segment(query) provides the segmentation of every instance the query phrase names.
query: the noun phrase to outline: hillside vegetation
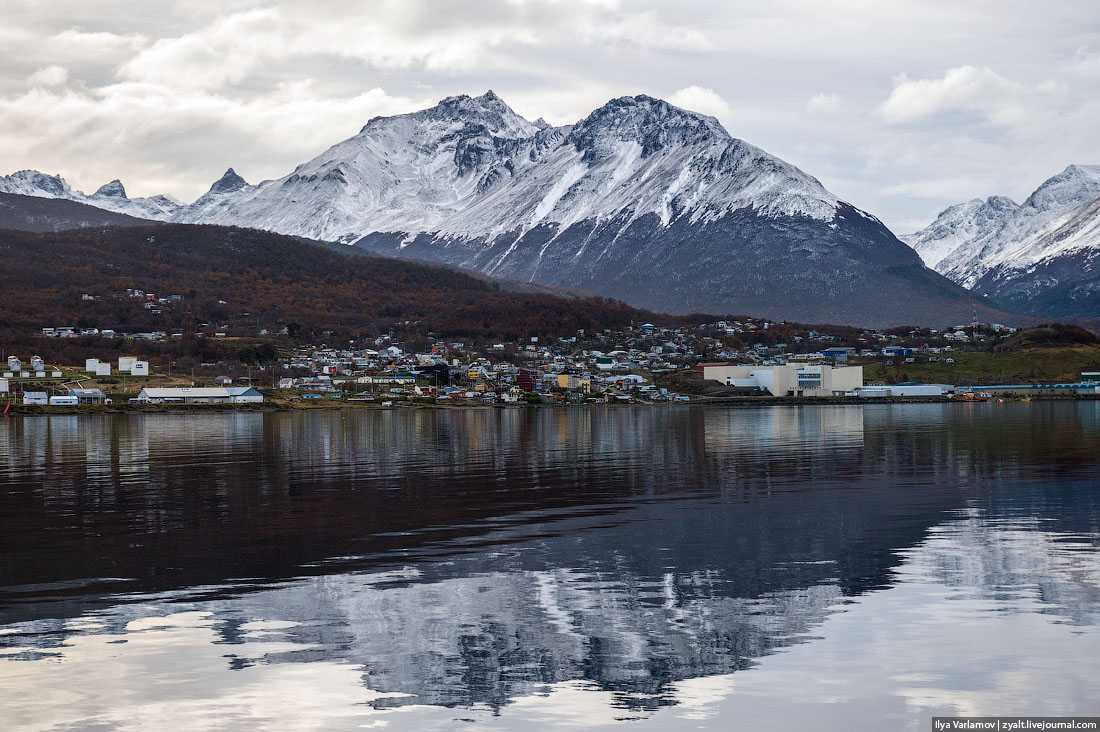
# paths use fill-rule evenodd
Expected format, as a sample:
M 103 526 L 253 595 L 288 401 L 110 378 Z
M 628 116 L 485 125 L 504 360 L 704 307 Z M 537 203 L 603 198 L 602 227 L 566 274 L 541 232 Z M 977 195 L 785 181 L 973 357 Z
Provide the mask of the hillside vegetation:
M 148 226 L 96 228 L 54 233 L 0 231 L 0 254 L 5 264 L 0 270 L 0 331 L 28 333 L 53 325 L 108 327 L 119 330 L 182 330 L 185 320 L 219 322 L 245 315 L 274 329 L 288 326 L 305 336 L 314 334 L 340 336 L 382 331 L 391 324 L 419 320 L 438 335 L 492 338 L 516 338 L 626 325 L 632 320 L 655 320 L 659 317 L 601 297 L 560 297 L 545 293 L 508 291 L 499 284 L 451 269 L 379 257 L 346 254 L 335 246 L 256 230 L 215 226 L 161 224 Z M 127 288 L 183 296 L 183 305 L 159 315 L 135 306 L 123 296 Z
M 0 193 L 0 229 L 6 229 L 39 232 L 46 232 L 93 227 L 148 225 L 152 222 L 73 201 L 15 194 Z
M 897 383 L 907 381 L 969 385 L 1033 382 L 1077 382 L 1082 371 L 1100 371 L 1100 345 L 1040 348 L 994 352 L 968 352 L 956 351 L 950 355 L 957 363 L 949 364 L 943 362 L 900 364 L 876 362 L 864 365 L 865 383 Z

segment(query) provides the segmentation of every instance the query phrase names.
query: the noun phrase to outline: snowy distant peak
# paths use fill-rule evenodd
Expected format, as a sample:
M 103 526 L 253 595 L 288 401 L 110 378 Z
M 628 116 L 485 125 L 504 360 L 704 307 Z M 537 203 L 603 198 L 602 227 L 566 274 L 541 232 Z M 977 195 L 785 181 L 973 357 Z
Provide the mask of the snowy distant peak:
M 425 111 L 428 115 L 436 112 L 483 125 L 493 135 L 516 138 L 527 138 L 539 131 L 537 126 L 516 113 L 490 89 L 484 94 L 477 97 L 462 95 L 448 97 L 440 101 L 436 107 Z
M 456 128 L 467 128 L 468 133 L 478 130 L 493 136 L 516 139 L 530 138 L 539 131 L 540 127 L 517 114 L 491 90 L 480 96 L 459 95 L 446 97 L 432 107 L 410 113 L 388 117 L 373 117 L 361 130 L 359 136 L 369 136 L 394 127 L 400 127 L 410 122 L 419 127 L 438 132 Z
M 0 176 L 0 192 L 51 198 L 67 198 L 71 196 L 72 192 L 67 182 L 59 175 L 48 175 L 35 170 L 21 170 L 6 176 Z
M 208 194 L 227 193 L 239 190 L 249 185 L 231 166 L 220 178 L 211 185 Z
M 987 295 L 1012 296 L 1025 306 L 1033 298 L 1054 300 L 1059 281 L 1067 282 L 1086 277 L 1093 268 L 1092 261 L 1100 255 L 1100 166 L 1074 164 L 1047 179 L 1020 205 L 1002 196 L 973 200 L 947 208 L 925 229 L 901 238 L 918 252 L 926 264 L 961 285 Z M 1098 287 L 1090 281 L 1081 291 L 1071 294 L 1067 288 L 1063 306 L 1083 307 Z
M 119 179 L 114 179 L 109 182 L 101 186 L 93 195 L 96 197 L 105 197 L 126 199 L 127 195 L 124 187 L 122 183 Z
M 1100 165 L 1085 165 L 1071 164 L 1061 172 L 1045 181 L 1024 201 L 1024 206 L 1039 212 L 1047 212 L 1076 206 L 1090 201 L 1100 196 Z
M 72 189 L 61 176 L 45 174 L 34 170 L 23 170 L 8 176 L 0 176 L 0 192 L 13 193 L 48 198 L 61 198 L 140 218 L 163 220 L 167 219 L 181 208 L 181 204 L 170 197 L 161 195 L 145 198 L 129 199 L 123 185 L 117 178 L 102 186 L 90 195 Z
M 991 196 L 985 199 L 977 198 L 945 208 L 928 227 L 917 232 L 899 237 L 918 252 L 927 266 L 935 268 L 950 258 L 958 259 L 970 245 L 984 242 L 1003 226 L 1020 206 L 1012 200 L 1003 196 Z
M 586 159 L 600 156 L 600 143 L 613 145 L 620 141 L 632 141 L 640 144 L 643 158 L 669 145 L 693 145 L 701 142 L 730 141 L 730 136 L 714 118 L 679 108 L 662 100 L 643 95 L 614 98 L 594 111 L 586 118 L 573 127 L 568 140 L 586 154 Z

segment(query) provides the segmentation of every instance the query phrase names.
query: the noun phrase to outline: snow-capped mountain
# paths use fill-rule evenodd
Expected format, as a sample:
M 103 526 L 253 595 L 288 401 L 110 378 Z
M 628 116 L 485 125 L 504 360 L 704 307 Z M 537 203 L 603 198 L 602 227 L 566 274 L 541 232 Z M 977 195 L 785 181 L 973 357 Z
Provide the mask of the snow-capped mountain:
M 971 295 L 931 271 L 875 217 L 837 199 L 815 177 L 731 135 L 714 119 L 645 95 L 613 99 L 576 124 L 556 127 L 521 117 L 491 91 L 479 97 L 452 96 L 421 112 L 371 119 L 358 133 L 277 179 L 250 185 L 231 169 L 192 205 L 148 217 L 182 222 L 236 225 L 347 243 L 375 253 L 444 263 L 511 280 L 592 291 L 645 307 L 674 312 L 740 312 L 819 322 L 903 323 L 953 321 L 984 307 Z M 125 199 L 109 188 L 89 197 L 108 208 Z
M 977 198 L 949 207 L 939 214 L 933 224 L 916 233 L 899 237 L 914 248 L 929 267 L 936 268 L 945 259 L 965 244 L 986 240 L 1000 229 L 1006 219 L 1020 206 L 1005 196 L 992 196 L 986 199 Z
M 694 221 L 709 220 L 746 206 L 771 214 L 802 214 L 826 221 L 832 218 L 838 202 L 814 178 L 748 144 L 731 139 L 715 119 L 685 111 L 649 97 L 615 99 L 577 125 L 557 128 L 527 122 L 491 91 L 480 97 L 448 97 L 435 107 L 407 115 L 372 119 L 356 136 L 337 145 L 282 178 L 239 192 L 212 216 L 203 206 L 183 213 L 183 220 L 225 223 L 247 221 L 259 227 L 321 239 L 351 242 L 371 233 L 438 233 L 455 236 L 488 236 L 550 224 L 565 230 L 573 223 L 592 218 L 602 220 L 657 214 L 666 227 L 672 218 L 687 215 Z
M 61 176 L 45 174 L 34 170 L 22 170 L 7 176 L 0 176 L 0 193 L 9 193 L 46 198 L 64 199 L 135 217 L 154 220 L 168 220 L 182 208 L 182 204 L 167 196 L 161 195 L 144 198 L 129 199 L 122 182 L 116 179 L 103 185 L 94 193 L 89 195 L 73 190 Z
M 479 97 L 453 96 L 424 111 L 370 120 L 357 135 L 334 146 L 280 178 L 251 186 L 241 182 L 231 191 L 211 190 L 174 220 L 241 225 L 349 243 L 375 253 L 447 263 L 508 279 L 587 290 L 665 311 L 752 312 L 775 317 L 884 323 L 951 320 L 972 315 L 976 300 L 922 266 L 918 257 L 873 216 L 844 203 L 800 169 L 728 134 L 718 121 L 645 95 L 613 99 L 576 124 L 558 127 L 523 119 L 491 91 Z
M 983 295 L 997 298 L 1019 308 L 1045 315 L 1095 315 L 1100 313 L 1100 274 L 1095 265 L 1100 262 L 1100 166 L 1072 165 L 1043 183 L 1020 205 L 1000 196 L 968 202 L 947 208 L 928 228 L 903 237 L 928 264 L 951 279 Z

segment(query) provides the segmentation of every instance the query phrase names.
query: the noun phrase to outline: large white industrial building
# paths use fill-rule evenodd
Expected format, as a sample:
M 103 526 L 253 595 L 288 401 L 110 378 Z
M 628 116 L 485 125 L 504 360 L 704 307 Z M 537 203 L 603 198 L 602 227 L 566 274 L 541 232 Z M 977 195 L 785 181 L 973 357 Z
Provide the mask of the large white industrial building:
M 143 389 L 133 401 L 152 404 L 229 404 L 262 403 L 264 399 L 263 394 L 253 387 L 148 387 Z
M 703 364 L 703 379 L 714 380 L 735 387 L 759 389 L 773 396 L 791 396 L 812 397 L 848 395 L 863 386 L 863 366 L 838 367 L 822 364 L 795 363 L 779 365 L 764 366 L 748 365 Z

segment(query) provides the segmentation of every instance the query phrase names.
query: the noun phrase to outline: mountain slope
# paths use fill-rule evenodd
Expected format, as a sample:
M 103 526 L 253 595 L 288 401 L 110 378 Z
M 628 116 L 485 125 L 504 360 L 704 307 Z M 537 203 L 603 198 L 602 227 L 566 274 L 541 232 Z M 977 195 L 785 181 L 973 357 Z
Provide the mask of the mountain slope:
M 495 338 L 518 338 L 624 326 L 631 321 L 662 322 L 659 316 L 602 298 L 574 298 L 510 291 L 485 278 L 441 267 L 358 254 L 349 249 L 251 229 L 157 223 L 146 226 L 97 228 L 51 233 L 0 231 L 0 291 L 20 293 L 6 301 L 0 331 L 31 333 L 48 324 L 86 322 L 104 327 L 156 330 L 182 329 L 182 310 L 158 317 L 139 306 L 123 321 L 120 293 L 132 286 L 159 293 L 184 293 L 195 320 L 217 322 L 240 312 L 278 327 L 293 322 L 320 338 L 363 332 L 382 333 L 395 322 L 418 321 L 439 334 Z M 98 296 L 94 302 L 83 301 L 82 292 Z
M 152 222 L 69 200 L 46 198 L 16 194 L 0 193 L 0 229 L 10 229 L 37 232 L 42 232 L 113 225 L 121 226 L 148 225 Z
M 976 298 L 924 268 L 919 258 L 872 216 L 842 202 L 803 171 L 727 133 L 716 120 L 643 95 L 612 100 L 575 125 L 557 127 L 527 122 L 491 92 L 479 97 L 449 97 L 428 110 L 369 121 L 359 133 L 276 180 L 212 192 L 174 216 L 177 220 L 241 225 L 349 243 L 376 253 L 458 265 L 503 278 L 584 289 L 621 298 L 640 306 L 675 311 L 752 312 L 773 317 L 883 324 L 955 321 L 986 307 Z
M 927 228 L 903 238 L 924 258 L 926 263 L 956 282 L 1017 309 L 1040 315 L 1100 315 L 1100 186 L 1100 166 L 1072 165 L 1044 182 L 1019 206 L 1004 198 L 994 197 L 976 206 L 969 202 L 948 208 Z

